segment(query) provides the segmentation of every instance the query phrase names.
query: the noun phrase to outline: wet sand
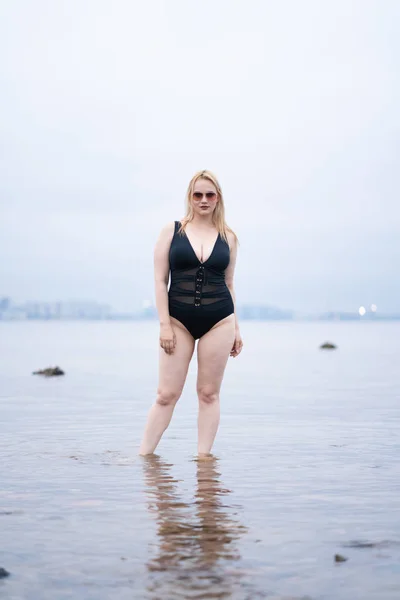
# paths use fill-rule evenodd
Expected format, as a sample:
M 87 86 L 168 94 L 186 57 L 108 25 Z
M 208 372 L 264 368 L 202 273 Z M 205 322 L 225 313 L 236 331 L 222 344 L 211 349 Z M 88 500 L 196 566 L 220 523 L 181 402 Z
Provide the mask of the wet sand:
M 46 599 L 216 598 L 292 600 L 396 600 L 400 599 L 399 432 L 400 419 L 399 324 L 346 324 L 242 323 L 247 352 L 228 363 L 221 396 L 222 418 L 212 460 L 196 461 L 195 357 L 190 369 L 187 383 L 169 429 L 153 458 L 136 456 L 146 415 L 152 399 L 157 373 L 157 326 L 152 323 L 0 323 L 0 476 L 0 563 L 11 575 L 0 580 L 0 596 L 9 599 Z M 33 370 L 57 364 L 67 372 L 64 378 L 44 379 L 30 374 Z M 340 348 L 332 353 L 317 350 L 324 339 L 332 339 Z M 348 559 L 335 564 L 336 553 Z

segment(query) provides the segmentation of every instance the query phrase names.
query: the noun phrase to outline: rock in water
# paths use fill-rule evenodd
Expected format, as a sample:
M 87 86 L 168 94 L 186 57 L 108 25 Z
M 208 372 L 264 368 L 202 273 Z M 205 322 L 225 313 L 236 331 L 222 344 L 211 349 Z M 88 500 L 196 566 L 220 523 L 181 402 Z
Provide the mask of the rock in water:
M 345 557 L 344 556 L 339 554 L 335 554 L 334 557 L 334 561 L 338 563 L 345 562 L 349 559 Z
M 37 374 L 42 375 L 47 377 L 64 375 L 64 371 L 63 371 L 57 366 L 55 367 L 49 367 L 45 369 L 33 372 L 33 374 Z
M 4 578 L 10 575 L 10 573 L 5 569 L 1 567 L 0 568 L 0 579 L 3 578 Z
M 326 342 L 320 345 L 320 349 L 336 349 L 336 345 L 330 342 Z

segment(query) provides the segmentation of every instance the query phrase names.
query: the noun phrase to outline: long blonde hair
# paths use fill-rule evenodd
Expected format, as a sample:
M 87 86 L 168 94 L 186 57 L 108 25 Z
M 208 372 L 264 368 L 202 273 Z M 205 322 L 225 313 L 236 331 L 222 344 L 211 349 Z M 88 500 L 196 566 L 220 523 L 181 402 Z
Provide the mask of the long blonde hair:
M 214 210 L 212 219 L 213 223 L 223 239 L 228 243 L 227 231 L 231 232 L 238 243 L 238 237 L 230 227 L 225 223 L 225 210 L 223 196 L 221 187 L 215 175 L 211 171 L 205 170 L 197 172 L 192 178 L 188 186 L 185 200 L 186 210 L 186 214 L 181 221 L 181 225 L 178 230 L 182 235 L 188 223 L 193 220 L 194 213 L 191 201 L 196 181 L 201 178 L 208 180 L 215 186 L 219 199 Z

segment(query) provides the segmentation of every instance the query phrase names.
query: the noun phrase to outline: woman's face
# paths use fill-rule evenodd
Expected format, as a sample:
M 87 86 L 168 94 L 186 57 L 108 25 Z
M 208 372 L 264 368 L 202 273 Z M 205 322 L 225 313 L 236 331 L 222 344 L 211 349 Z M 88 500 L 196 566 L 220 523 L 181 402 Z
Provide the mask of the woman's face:
M 212 214 L 218 201 L 218 196 L 216 188 L 212 182 L 207 179 L 200 178 L 195 182 L 191 200 L 194 212 L 201 215 Z

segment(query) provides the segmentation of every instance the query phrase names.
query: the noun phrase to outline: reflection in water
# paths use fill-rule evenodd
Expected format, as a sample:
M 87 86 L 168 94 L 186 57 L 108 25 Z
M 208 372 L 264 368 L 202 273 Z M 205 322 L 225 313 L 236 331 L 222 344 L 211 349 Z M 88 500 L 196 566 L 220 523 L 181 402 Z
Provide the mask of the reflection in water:
M 157 555 L 146 565 L 152 577 L 148 590 L 151 598 L 230 598 L 240 582 L 240 571 L 231 563 L 240 558 L 235 542 L 247 529 L 232 518 L 233 508 L 222 502 L 230 491 L 222 487 L 216 465 L 216 459 L 212 457 L 196 461 L 197 475 L 197 485 L 194 502 L 182 502 L 179 497 L 178 482 L 170 473 L 171 465 L 156 456 L 144 457 L 145 477 L 150 511 L 156 514 L 158 541 Z

